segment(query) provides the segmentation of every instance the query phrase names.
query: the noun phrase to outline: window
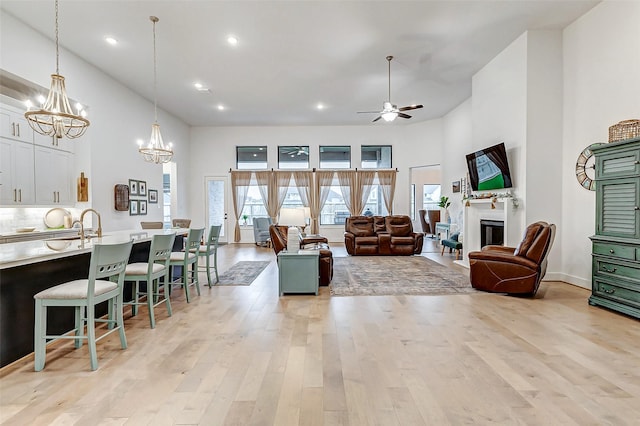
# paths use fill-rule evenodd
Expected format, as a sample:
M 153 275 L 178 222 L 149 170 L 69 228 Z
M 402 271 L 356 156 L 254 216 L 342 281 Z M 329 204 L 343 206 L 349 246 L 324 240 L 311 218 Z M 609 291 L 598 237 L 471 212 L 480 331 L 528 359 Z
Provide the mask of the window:
M 363 145 L 361 148 L 361 166 L 363 169 L 388 168 L 392 168 L 392 147 L 388 145 Z
M 240 224 L 244 224 L 244 216 L 247 215 L 246 224 L 252 226 L 254 217 L 269 217 L 255 178 L 252 178 L 252 181 L 248 191 L 245 203 L 241 216 Z M 290 208 L 303 207 L 303 204 L 296 186 L 295 185 L 295 181 L 292 179 L 283 203 L 282 208 Z
M 278 146 L 278 168 L 282 170 L 285 169 L 309 169 L 309 146 Z
M 438 205 L 440 200 L 441 190 L 441 184 L 423 184 L 423 210 L 435 210 L 440 209 Z
M 319 168 L 324 169 L 349 169 L 351 166 L 351 146 L 320 146 L 319 151 Z
M 267 169 L 267 146 L 236 146 L 237 168 L 239 170 L 246 170 Z
M 163 173 L 163 224 L 164 228 L 170 228 L 172 223 L 171 218 L 171 187 L 170 183 L 171 181 L 169 173 Z
M 343 198 L 337 176 L 334 176 L 327 199 L 321 211 L 320 218 L 320 225 L 344 224 L 346 219 L 350 215 Z

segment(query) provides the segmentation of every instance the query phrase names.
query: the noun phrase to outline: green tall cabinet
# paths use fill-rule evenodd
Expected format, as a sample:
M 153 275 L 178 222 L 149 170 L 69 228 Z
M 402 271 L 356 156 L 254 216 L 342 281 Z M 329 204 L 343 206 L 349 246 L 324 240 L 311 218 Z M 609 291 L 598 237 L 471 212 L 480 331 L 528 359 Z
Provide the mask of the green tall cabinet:
M 596 233 L 592 238 L 592 294 L 589 300 L 589 304 L 602 306 L 640 319 L 640 137 L 623 141 L 600 145 L 592 149 L 595 155 L 596 203 Z

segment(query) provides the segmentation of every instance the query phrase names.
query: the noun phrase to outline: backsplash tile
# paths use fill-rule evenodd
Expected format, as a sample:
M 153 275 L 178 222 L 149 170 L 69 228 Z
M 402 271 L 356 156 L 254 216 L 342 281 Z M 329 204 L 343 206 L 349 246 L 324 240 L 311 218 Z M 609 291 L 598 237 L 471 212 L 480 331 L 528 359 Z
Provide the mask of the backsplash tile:
M 51 208 L 47 207 L 41 208 L 32 208 L 16 207 L 14 208 L 0 208 L 0 235 L 14 233 L 17 228 L 35 227 L 38 230 L 45 230 L 46 226 L 44 223 L 44 216 Z M 73 220 L 78 219 L 82 211 L 81 209 L 65 207 L 71 213 Z M 85 226 L 90 226 L 91 221 L 86 215 L 85 218 Z

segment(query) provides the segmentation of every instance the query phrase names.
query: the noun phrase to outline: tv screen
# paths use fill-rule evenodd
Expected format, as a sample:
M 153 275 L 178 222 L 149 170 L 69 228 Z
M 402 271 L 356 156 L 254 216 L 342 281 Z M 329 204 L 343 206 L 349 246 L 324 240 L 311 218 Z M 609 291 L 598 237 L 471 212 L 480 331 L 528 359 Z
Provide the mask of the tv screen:
M 470 182 L 472 190 L 478 191 L 507 188 L 513 187 L 504 143 L 501 143 L 467 155 L 466 156 Z

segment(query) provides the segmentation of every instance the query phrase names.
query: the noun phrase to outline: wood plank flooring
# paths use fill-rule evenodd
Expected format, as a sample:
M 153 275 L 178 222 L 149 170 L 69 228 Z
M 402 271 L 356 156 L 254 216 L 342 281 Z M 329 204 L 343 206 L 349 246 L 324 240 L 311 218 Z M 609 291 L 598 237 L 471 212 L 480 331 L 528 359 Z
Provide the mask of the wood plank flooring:
M 98 342 L 99 370 L 90 372 L 86 345 L 75 351 L 71 341 L 48 347 L 46 369 L 34 373 L 32 356 L 0 370 L 0 423 L 10 425 L 397 425 L 449 425 L 472 424 L 527 425 L 640 425 L 640 328 L 637 320 L 586 304 L 589 291 L 558 282 L 544 282 L 536 299 L 492 295 L 332 297 L 324 286 L 318 295 L 289 295 L 278 298 L 277 271 L 273 250 L 247 244 L 222 246 L 219 250 L 219 267 L 222 272 L 241 260 L 273 260 L 252 286 L 202 287 L 202 295 L 187 305 L 180 290 L 172 294 L 173 316 L 168 318 L 163 307 L 156 310 L 157 328 L 150 330 L 145 308 L 133 319 L 126 313 L 127 350 L 120 350 L 117 334 Z M 424 255 L 452 267 L 453 255 L 441 256 L 433 241 L 426 240 Z M 345 255 L 344 248 L 332 243 L 334 255 Z

